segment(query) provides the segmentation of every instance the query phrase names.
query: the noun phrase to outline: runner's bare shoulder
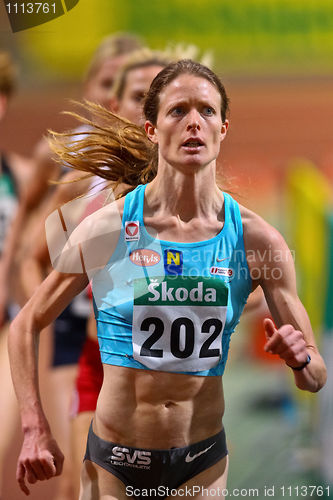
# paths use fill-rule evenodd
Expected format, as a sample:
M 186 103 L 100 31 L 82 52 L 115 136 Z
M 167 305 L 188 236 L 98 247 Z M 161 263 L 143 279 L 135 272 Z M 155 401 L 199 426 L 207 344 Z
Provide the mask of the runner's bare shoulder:
M 240 211 L 243 225 L 245 249 L 248 251 L 264 250 L 268 248 L 275 249 L 285 245 L 283 237 L 276 228 L 271 225 L 260 216 L 254 212 L 245 207 L 240 205 Z
M 65 219 L 61 213 L 55 211 L 48 219 L 46 227 L 46 234 L 48 224 L 54 233 L 55 224 L 58 226 L 58 233 L 57 238 L 52 237 L 52 243 L 49 247 L 50 256 L 53 267 L 60 272 L 67 273 L 87 273 L 89 276 L 106 265 L 114 251 L 117 245 L 121 228 L 124 198 L 121 199 L 104 206 L 86 217 L 76 228 L 67 228 Z

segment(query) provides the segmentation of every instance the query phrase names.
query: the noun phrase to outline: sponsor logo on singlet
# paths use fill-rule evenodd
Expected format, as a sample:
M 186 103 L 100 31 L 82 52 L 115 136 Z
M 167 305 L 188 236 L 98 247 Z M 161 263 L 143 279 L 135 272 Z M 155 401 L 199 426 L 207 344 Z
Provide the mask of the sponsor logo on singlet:
M 182 274 L 183 268 L 183 253 L 180 251 L 172 249 L 165 249 L 164 252 L 164 265 L 165 273 L 168 275 L 174 275 L 174 276 Z
M 230 257 L 221 257 L 223 258 L 216 257 L 216 261 L 218 262 L 222 262 L 226 260 L 230 260 Z
M 110 458 L 110 463 L 115 465 L 140 469 L 150 470 L 151 458 L 151 452 L 146 450 L 141 450 L 135 449 L 130 451 L 129 449 L 124 447 L 114 446 L 112 449 L 112 454 Z
M 217 275 L 227 277 L 231 279 L 233 277 L 234 273 L 232 269 L 230 268 L 214 267 L 214 266 L 210 268 L 210 273 L 214 275 Z
M 125 224 L 125 241 L 138 241 L 140 237 L 139 221 L 126 221 Z
M 159 263 L 161 259 L 161 257 L 159 253 L 153 250 L 142 248 L 144 249 L 139 249 L 132 252 L 131 252 L 129 257 L 132 263 L 142 267 L 147 266 L 153 266 Z

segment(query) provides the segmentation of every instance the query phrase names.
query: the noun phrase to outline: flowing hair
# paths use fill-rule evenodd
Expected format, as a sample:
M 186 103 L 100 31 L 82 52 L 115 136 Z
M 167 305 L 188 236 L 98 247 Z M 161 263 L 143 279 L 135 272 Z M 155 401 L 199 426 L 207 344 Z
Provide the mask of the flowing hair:
M 112 182 L 112 187 L 117 187 L 121 184 L 127 184 L 126 189 L 120 193 L 120 197 L 141 184 L 145 184 L 153 180 L 157 173 L 158 153 L 158 147 L 147 138 L 144 129 L 96 104 L 85 102 L 81 106 L 91 114 L 92 118 L 88 119 L 76 113 L 67 113 L 89 126 L 87 131 L 81 133 L 78 140 L 76 132 L 61 133 L 53 133 L 49 140 L 51 148 L 55 154 L 58 161 L 91 176 L 95 175 Z M 216 89 L 221 97 L 221 118 L 224 123 L 228 111 L 229 101 L 223 85 L 215 73 L 202 64 L 186 59 L 168 65 L 154 78 L 144 102 L 144 116 L 155 126 L 159 109 L 159 97 L 161 93 L 174 79 L 183 74 L 188 74 L 208 80 Z
M 76 103 L 91 115 L 91 120 L 79 114 L 72 112 L 64 112 L 88 126 L 86 131 L 80 131 L 79 138 L 76 131 L 61 133 L 51 131 L 48 140 L 57 162 L 67 165 L 76 170 L 87 174 L 77 180 L 88 177 L 97 176 L 110 182 L 115 190 L 121 183 L 129 186 L 118 196 L 122 196 L 139 185 L 148 183 L 155 177 L 157 170 L 157 148 L 147 137 L 143 128 L 109 111 L 102 106 L 91 102 Z

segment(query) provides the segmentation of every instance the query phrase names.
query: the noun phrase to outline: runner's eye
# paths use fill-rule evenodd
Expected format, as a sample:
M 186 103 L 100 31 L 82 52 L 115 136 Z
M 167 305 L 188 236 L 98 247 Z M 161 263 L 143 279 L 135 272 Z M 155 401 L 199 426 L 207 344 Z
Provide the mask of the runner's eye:
M 175 106 L 171 111 L 171 116 L 178 117 L 183 115 L 185 111 L 183 107 L 179 106 Z
M 211 107 L 209 106 L 205 106 L 203 109 L 203 114 L 207 116 L 211 116 L 215 114 L 215 110 Z

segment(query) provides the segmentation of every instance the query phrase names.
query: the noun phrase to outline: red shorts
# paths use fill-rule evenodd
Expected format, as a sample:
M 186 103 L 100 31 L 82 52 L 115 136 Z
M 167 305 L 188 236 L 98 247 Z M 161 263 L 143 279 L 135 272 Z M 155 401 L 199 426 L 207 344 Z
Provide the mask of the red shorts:
M 76 382 L 76 400 L 73 404 L 74 407 L 72 413 L 76 415 L 82 412 L 91 411 L 95 411 L 98 397 L 103 381 L 103 370 L 100 355 L 98 342 L 87 337 L 79 361 L 78 370 L 78 374 Z

